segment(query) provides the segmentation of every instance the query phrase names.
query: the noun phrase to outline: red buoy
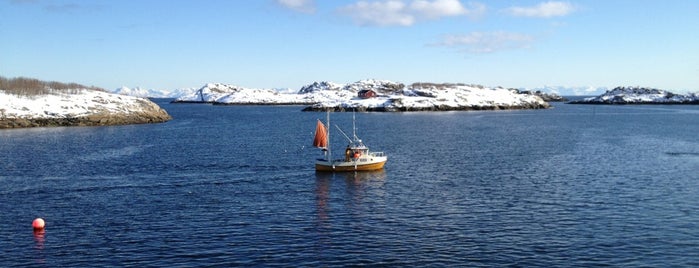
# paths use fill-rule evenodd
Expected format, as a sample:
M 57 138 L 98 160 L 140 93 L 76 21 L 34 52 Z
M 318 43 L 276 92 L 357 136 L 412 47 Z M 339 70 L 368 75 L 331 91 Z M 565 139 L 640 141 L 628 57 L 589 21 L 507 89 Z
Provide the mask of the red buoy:
M 44 229 L 45 225 L 45 223 L 43 219 L 41 218 L 36 218 L 32 223 L 33 229 L 38 230 Z

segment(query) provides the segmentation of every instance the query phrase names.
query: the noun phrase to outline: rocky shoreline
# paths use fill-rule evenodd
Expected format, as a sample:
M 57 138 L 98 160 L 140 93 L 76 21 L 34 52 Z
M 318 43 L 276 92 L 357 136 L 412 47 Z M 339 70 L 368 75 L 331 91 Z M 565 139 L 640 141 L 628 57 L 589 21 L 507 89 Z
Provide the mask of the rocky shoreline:
M 52 118 L 0 118 L 0 129 L 17 128 L 46 127 L 86 126 L 106 126 L 121 125 L 138 124 L 159 123 L 166 122 L 172 119 L 164 110 L 163 112 L 149 113 L 119 114 L 98 114 L 82 117 Z
M 377 107 L 355 106 L 345 106 L 341 105 L 335 106 L 324 106 L 321 104 L 313 105 L 305 107 L 302 111 L 307 112 L 318 112 L 322 111 L 343 112 L 350 112 L 354 111 L 359 112 L 428 112 L 451 111 L 485 111 L 508 110 L 540 109 L 547 109 L 551 106 L 547 103 L 532 103 L 525 105 L 501 105 L 479 106 L 453 106 L 441 105 L 425 107 L 413 107 L 405 106 L 395 107 L 385 106 Z

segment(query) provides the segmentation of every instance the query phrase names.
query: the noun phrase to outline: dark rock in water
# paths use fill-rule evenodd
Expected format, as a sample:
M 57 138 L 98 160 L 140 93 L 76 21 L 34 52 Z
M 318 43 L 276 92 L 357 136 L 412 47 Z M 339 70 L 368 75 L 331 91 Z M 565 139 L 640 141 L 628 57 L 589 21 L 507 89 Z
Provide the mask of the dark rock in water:
M 687 94 L 688 95 L 677 94 L 659 89 L 639 87 L 617 87 L 602 94 L 602 95 L 569 102 L 571 104 L 699 104 L 699 97 L 695 93 Z

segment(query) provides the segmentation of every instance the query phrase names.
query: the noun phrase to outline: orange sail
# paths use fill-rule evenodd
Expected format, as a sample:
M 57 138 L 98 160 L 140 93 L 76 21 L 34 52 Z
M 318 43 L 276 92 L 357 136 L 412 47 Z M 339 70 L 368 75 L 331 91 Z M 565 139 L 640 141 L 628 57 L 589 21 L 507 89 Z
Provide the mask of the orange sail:
M 313 144 L 313 146 L 321 148 L 327 148 L 328 142 L 327 130 L 320 120 L 318 120 L 314 139 Z

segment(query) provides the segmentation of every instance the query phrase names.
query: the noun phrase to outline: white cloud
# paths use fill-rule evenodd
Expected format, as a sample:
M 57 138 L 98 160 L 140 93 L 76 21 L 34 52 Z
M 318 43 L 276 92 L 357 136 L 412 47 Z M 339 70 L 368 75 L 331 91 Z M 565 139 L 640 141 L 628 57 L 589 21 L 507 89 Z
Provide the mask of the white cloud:
M 534 17 L 545 18 L 565 16 L 575 11 L 576 7 L 572 4 L 567 2 L 553 1 L 546 2 L 542 2 L 535 6 L 529 7 L 511 7 L 503 11 L 513 16 L 522 17 Z
M 407 26 L 415 24 L 415 17 L 407 12 L 407 6 L 403 1 L 397 0 L 388 0 L 390 1 L 374 2 L 360 1 L 354 4 L 345 7 L 341 9 L 341 12 L 350 16 L 360 25 L 370 25 L 387 26 L 392 25 Z
M 380 1 L 359 1 L 353 4 L 340 8 L 340 12 L 351 17 L 357 23 L 361 25 L 392 26 L 410 26 L 419 21 L 439 19 L 439 18 L 453 16 L 463 16 L 476 17 L 481 15 L 485 10 L 485 6 L 479 3 L 473 3 L 469 4 L 469 8 L 465 7 L 459 0 L 414 0 L 410 1 L 400 0 L 384 0 Z
M 491 53 L 504 50 L 524 48 L 528 48 L 535 39 L 534 36 L 523 34 L 499 31 L 495 32 L 473 32 L 463 35 L 449 35 L 444 37 L 443 40 L 432 45 L 438 46 L 453 47 L 465 52 L 475 54 L 480 54 Z
M 291 9 L 295 11 L 306 13 L 314 13 L 316 9 L 315 1 L 313 0 L 275 0 L 278 4 L 284 7 Z
M 431 19 L 449 16 L 473 15 L 484 12 L 485 6 L 479 3 L 474 3 L 470 4 L 473 9 L 467 9 L 459 0 L 436 0 L 432 1 L 424 0 L 415 0 L 410 4 L 410 8 L 417 16 Z

